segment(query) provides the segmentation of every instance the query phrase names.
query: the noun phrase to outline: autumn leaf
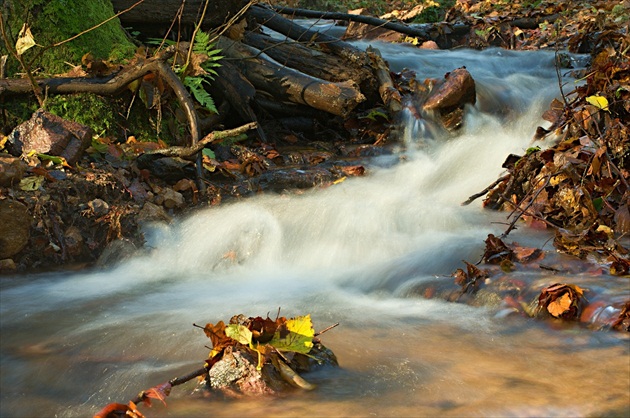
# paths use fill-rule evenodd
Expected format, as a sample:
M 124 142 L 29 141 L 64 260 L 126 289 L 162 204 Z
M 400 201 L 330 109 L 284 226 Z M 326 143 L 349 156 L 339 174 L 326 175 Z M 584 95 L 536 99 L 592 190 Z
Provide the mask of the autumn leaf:
M 288 320 L 283 326 L 279 326 L 275 333 L 273 339 L 268 344 L 281 351 L 288 351 L 306 354 L 310 351 L 313 346 L 314 331 L 312 324 L 310 315 L 296 317 Z
M 550 303 L 547 307 L 548 312 L 553 316 L 557 318 L 570 309 L 572 303 L 572 299 L 570 297 L 568 293 L 564 293 L 561 297 L 557 299 Z
M 223 348 L 233 343 L 233 340 L 227 336 L 225 331 L 226 329 L 225 325 L 223 321 L 219 321 L 216 325 L 209 323 L 204 327 L 204 332 L 208 338 L 210 338 L 213 347 L 209 358 L 213 358 L 223 350 Z
M 151 406 L 151 399 L 158 399 L 166 406 L 165 398 L 170 395 L 170 393 L 172 386 L 170 382 L 168 382 L 155 386 L 143 392 L 142 391 L 142 396 L 143 400 L 146 405 Z
M 32 34 L 29 26 L 24 22 L 23 26 L 18 35 L 18 39 L 15 46 L 17 54 L 21 55 L 29 49 L 36 45 L 36 43 Z
M 229 324 L 225 329 L 225 334 L 229 337 L 238 342 L 244 345 L 250 345 L 252 341 L 252 333 L 246 326 L 238 324 Z
M 607 111 L 609 112 L 608 105 L 608 101 L 605 97 L 597 95 L 593 95 L 586 98 L 586 101 L 590 104 L 602 110 Z
M 31 176 L 29 177 L 23 178 L 20 182 L 20 189 L 24 191 L 34 191 L 40 188 L 42 185 L 44 181 L 44 177 L 42 176 Z

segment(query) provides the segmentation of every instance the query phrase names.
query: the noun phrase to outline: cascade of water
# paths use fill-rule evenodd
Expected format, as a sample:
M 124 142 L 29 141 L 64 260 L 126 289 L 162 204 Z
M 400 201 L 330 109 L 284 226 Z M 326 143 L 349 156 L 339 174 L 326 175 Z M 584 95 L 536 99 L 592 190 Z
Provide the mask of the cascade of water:
M 495 392 L 509 390 L 511 403 L 527 405 L 526 396 L 546 397 L 537 412 L 555 414 L 553 396 L 569 396 L 559 383 L 540 388 L 524 363 L 512 365 L 502 372 L 500 362 L 507 362 L 515 350 L 520 356 L 543 355 L 527 341 L 544 338 L 550 353 L 541 362 L 568 379 L 582 378 L 580 370 L 563 371 L 553 364 L 562 353 L 563 337 L 550 337 L 542 329 L 526 330 L 519 326 L 522 335 L 509 340 L 483 310 L 431 301 L 396 298 L 407 281 L 448 274 L 460 265 L 460 259 L 478 259 L 486 235 L 504 229 L 490 222 L 503 216 L 482 211 L 478 204 L 462 208 L 459 203 L 497 178 L 506 155 L 525 151 L 546 104 L 558 91 L 552 54 L 497 51 L 420 51 L 402 46 L 378 45 L 394 69 L 408 67 L 427 77 L 441 77 L 446 72 L 465 64 L 479 85 L 479 103 L 468 111 L 462 133 L 456 138 L 442 138 L 438 130 L 431 131 L 432 142 L 421 141 L 430 127 L 408 127 L 403 161 L 395 165 L 374 163 L 367 176 L 299 196 L 262 196 L 217 208 L 210 208 L 168 226 L 158 225 L 147 235 L 149 252 L 110 270 L 7 281 L 1 283 L 2 363 L 2 415 L 21 415 L 20 393 L 32 398 L 34 410 L 76 417 L 114 400 L 124 401 L 137 390 L 193 368 L 194 360 L 204 358 L 204 338 L 188 327 L 191 322 L 227 320 L 232 314 L 261 315 L 282 305 L 284 315 L 313 313 L 317 323 L 342 321 L 347 330 L 330 341 L 347 371 L 319 376 L 323 389 L 316 404 L 344 405 L 339 413 L 371 410 L 362 404 L 366 391 L 381 399 L 391 386 L 401 393 L 400 415 L 424 410 L 423 414 L 510 413 L 491 399 Z M 619 370 L 628 369 L 613 355 L 620 350 L 608 337 L 596 348 L 613 347 L 605 356 Z M 485 402 L 472 399 L 466 391 L 441 385 L 439 375 L 452 384 L 479 391 Z M 479 362 L 493 370 L 495 380 L 476 370 L 465 369 L 463 362 Z M 292 415 L 312 401 L 302 398 L 296 404 L 286 401 L 287 412 L 276 415 Z M 506 388 L 511 375 L 523 376 L 525 390 Z M 625 377 L 609 387 L 623 402 Z M 357 347 L 347 342 L 360 339 L 367 363 L 356 360 Z M 573 337 L 587 352 L 596 342 L 580 335 Z M 446 345 L 449 349 L 455 365 L 439 357 Z M 366 342 L 361 330 L 366 327 L 379 335 Z M 488 392 L 474 386 L 477 378 L 485 380 Z M 594 399 L 582 391 L 569 394 L 578 398 Z M 394 414 L 394 408 L 376 407 L 380 413 Z M 486 350 L 494 350 L 494 361 L 481 355 Z M 592 378 L 606 382 L 606 372 Z M 411 346 L 422 346 L 422 353 L 412 351 Z M 496 109 L 511 109 L 498 115 Z

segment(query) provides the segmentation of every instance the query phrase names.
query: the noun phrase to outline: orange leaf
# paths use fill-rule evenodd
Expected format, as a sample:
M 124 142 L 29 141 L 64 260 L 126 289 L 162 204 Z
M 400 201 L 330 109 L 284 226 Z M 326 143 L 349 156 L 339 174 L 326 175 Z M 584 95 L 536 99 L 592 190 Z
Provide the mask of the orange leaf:
M 172 386 L 169 382 L 168 382 L 155 386 L 143 392 L 143 400 L 149 407 L 151 404 L 150 398 L 156 399 L 160 400 L 166 407 L 165 397 L 169 396 Z
M 572 301 L 569 293 L 564 293 L 562 296 L 549 303 L 547 307 L 548 312 L 553 316 L 557 318 L 559 317 L 570 308 Z
M 124 404 L 116 403 L 110 403 L 94 415 L 94 418 L 107 418 L 110 416 L 114 416 L 122 414 L 123 415 L 129 410 L 129 406 Z

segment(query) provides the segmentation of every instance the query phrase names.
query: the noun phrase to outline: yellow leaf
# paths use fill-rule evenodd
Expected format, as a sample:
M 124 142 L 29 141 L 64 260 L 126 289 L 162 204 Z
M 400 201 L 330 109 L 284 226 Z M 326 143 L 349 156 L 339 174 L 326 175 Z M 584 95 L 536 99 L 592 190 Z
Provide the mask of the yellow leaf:
M 570 308 L 572 301 L 570 297 L 569 293 L 564 293 L 561 297 L 551 302 L 547 307 L 548 312 L 553 316 L 557 318 L 559 317 Z
M 341 183 L 346 180 L 347 177 L 345 176 L 342 177 L 334 181 L 333 182 L 334 185 Z
M 282 351 L 289 351 L 307 354 L 313 346 L 314 331 L 311 320 L 310 315 L 306 315 L 290 319 L 286 321 L 286 329 L 283 327 L 278 327 L 272 339 L 268 344 Z
M 246 327 L 242 325 L 238 324 L 229 324 L 225 329 L 225 335 L 237 341 L 242 344 L 247 345 L 251 344 L 252 340 L 252 332 Z
M 20 31 L 18 35 L 18 39 L 15 46 L 18 55 L 22 55 L 26 51 L 32 47 L 36 45 L 36 44 L 30 29 L 26 23 L 25 23 Z
M 608 106 L 608 102 L 606 98 L 601 96 L 595 95 L 586 98 L 586 101 L 590 104 L 602 110 L 609 111 Z

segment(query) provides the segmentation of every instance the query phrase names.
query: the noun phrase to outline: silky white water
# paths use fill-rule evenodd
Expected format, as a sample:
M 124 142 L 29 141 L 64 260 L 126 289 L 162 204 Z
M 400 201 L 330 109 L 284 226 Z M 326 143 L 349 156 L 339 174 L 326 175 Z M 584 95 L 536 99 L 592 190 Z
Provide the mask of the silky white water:
M 413 68 L 422 77 L 439 77 L 464 64 L 477 82 L 480 102 L 467 113 L 463 132 L 455 138 L 421 137 L 423 131 L 407 120 L 405 139 L 398 154 L 376 158 L 368 163 L 368 175 L 302 194 L 260 196 L 204 210 L 170 225 L 156 225 L 147 232 L 147 252 L 106 271 L 8 278 L 1 281 L 1 416 L 88 416 L 110 402 L 125 402 L 143 389 L 198 368 L 206 358 L 208 339 L 190 324 L 226 321 L 233 315 L 263 316 L 281 307 L 284 317 L 311 313 L 317 330 L 339 321 L 342 325 L 321 338 L 337 354 L 342 369 L 320 371 L 306 377 L 319 385 L 312 393 L 296 393 L 284 399 L 204 400 L 189 397 L 190 386 L 175 388 L 166 408 L 160 405 L 145 411 L 150 416 L 290 416 L 301 415 L 358 416 L 370 415 L 403 416 L 421 415 L 586 416 L 626 413 L 630 394 L 630 364 L 627 339 L 617 335 L 573 329 L 557 330 L 527 320 L 494 318 L 491 310 L 400 296 L 406 283 L 450 274 L 466 260 L 478 261 L 487 233 L 501 234 L 507 216 L 482 210 L 479 202 L 464 207 L 459 204 L 494 181 L 502 172 L 501 164 L 509 153 L 522 154 L 530 145 L 536 126 L 547 124 L 539 117 L 558 90 L 553 53 L 502 51 L 421 51 L 411 47 L 377 45 L 394 70 Z M 530 240 L 530 235 L 516 231 L 511 238 Z

